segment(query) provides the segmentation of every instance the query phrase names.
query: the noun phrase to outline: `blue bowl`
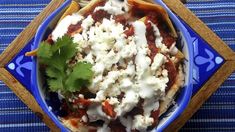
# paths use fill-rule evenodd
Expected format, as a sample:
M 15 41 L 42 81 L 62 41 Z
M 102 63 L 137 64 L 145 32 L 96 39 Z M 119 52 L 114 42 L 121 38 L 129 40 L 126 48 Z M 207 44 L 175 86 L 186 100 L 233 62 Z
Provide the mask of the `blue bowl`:
M 160 117 L 160 121 L 158 126 L 157 126 L 155 130 L 158 131 L 162 131 L 182 113 L 188 104 L 190 100 L 192 93 L 192 85 L 193 53 L 192 40 L 190 35 L 179 19 L 171 12 L 161 0 L 154 1 L 158 4 L 162 5 L 167 11 L 169 15 L 179 34 L 179 39 L 182 49 L 181 49 L 185 56 L 184 65 L 185 75 L 185 84 L 184 86 L 177 96 L 175 104 L 168 109 L 166 113 L 165 113 Z M 57 101 L 49 99 L 48 98 L 42 88 L 42 81 L 40 73 L 38 69 L 39 67 L 37 58 L 33 58 L 33 65 L 31 77 L 31 85 L 33 90 L 33 94 L 38 103 L 45 112 L 54 122 L 61 130 L 62 131 L 68 131 L 68 129 L 61 123 L 57 117 L 58 115 L 58 111 L 55 111 L 57 110 L 59 105 L 55 105 Z M 71 0 L 66 0 L 63 4 L 62 6 L 61 6 L 50 15 L 40 26 L 35 36 L 34 45 L 34 49 L 38 48 L 40 42 L 44 40 L 46 36 L 50 33 L 55 26 L 56 23 L 62 15 L 63 13 L 67 8 L 71 2 Z

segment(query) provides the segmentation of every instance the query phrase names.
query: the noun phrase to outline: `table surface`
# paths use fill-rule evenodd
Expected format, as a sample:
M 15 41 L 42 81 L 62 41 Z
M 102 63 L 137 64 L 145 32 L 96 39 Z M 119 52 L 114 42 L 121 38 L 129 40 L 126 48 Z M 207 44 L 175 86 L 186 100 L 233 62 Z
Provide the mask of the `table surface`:
M 222 85 L 198 111 L 185 125 L 180 131 L 235 131 L 235 73 L 233 73 Z M 190 9 L 204 22 L 219 36 L 235 51 L 235 0 L 188 0 L 186 6 Z M 11 42 L 30 22 L 51 0 L 0 0 L 0 54 Z M 39 120 L 33 112 L 17 98 L 11 90 L 0 81 L 0 131 L 49 131 L 45 124 Z

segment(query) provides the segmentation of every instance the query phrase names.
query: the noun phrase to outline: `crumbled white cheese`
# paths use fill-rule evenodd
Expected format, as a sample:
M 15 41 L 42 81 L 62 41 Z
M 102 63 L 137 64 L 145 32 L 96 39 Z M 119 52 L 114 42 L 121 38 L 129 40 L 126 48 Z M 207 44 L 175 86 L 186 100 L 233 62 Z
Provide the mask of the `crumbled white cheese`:
M 169 50 L 165 44 L 164 44 L 160 47 L 161 49 L 161 53 L 168 53 L 169 51 Z
M 128 45 L 123 46 L 123 47 L 120 53 L 122 58 L 129 58 L 137 54 L 137 50 L 136 45 L 134 42 L 135 41 L 131 41 Z
M 131 132 L 132 128 L 132 118 L 129 116 L 126 117 L 128 118 L 123 117 L 119 118 L 121 123 L 126 127 L 126 132 Z
M 128 75 L 132 77 L 133 76 L 135 75 L 135 64 L 134 66 L 133 61 L 130 61 L 130 63 L 129 61 L 126 69 L 122 71 L 122 73 L 124 76 L 128 76 Z
M 82 60 L 88 62 L 92 64 L 94 64 L 93 56 L 91 52 Z
M 163 69 L 162 72 L 163 77 L 167 77 L 168 75 L 168 71 L 165 69 Z
M 103 74 L 105 68 L 104 64 L 100 62 L 101 63 L 95 63 L 95 64 L 92 69 L 94 71 L 95 75 Z
M 94 21 L 91 15 L 90 15 L 85 19 L 83 20 L 81 25 L 82 29 L 86 31 L 88 28 L 94 24 Z
M 83 94 L 79 94 L 78 97 L 80 98 L 84 98 L 84 95 Z
M 121 80 L 120 85 L 121 88 L 129 88 L 133 85 L 132 81 L 128 78 L 125 78 Z
M 136 115 L 135 117 L 134 115 L 133 125 L 132 129 L 136 129 L 137 130 L 142 131 L 146 130 L 148 126 L 152 125 L 153 121 L 154 122 L 153 118 L 145 116 L 140 115 Z
M 117 111 L 117 116 L 121 116 L 127 112 L 131 111 L 137 104 L 139 101 L 139 94 L 133 90 L 130 90 L 126 91 L 126 93 L 123 99 L 122 100 L 121 104 L 117 107 L 115 109 L 116 113 Z
M 101 7 L 101 6 L 95 8 L 94 12 L 98 11 L 99 10 L 104 10 L 108 12 L 108 13 L 113 15 L 117 15 L 125 13 L 125 11 L 128 11 L 128 7 L 125 2 L 122 2 L 118 0 L 109 0 L 105 5 Z
M 118 62 L 120 58 L 120 54 L 117 54 L 113 51 L 115 50 L 111 50 L 107 55 L 106 53 L 106 57 L 105 55 L 102 60 L 104 64 L 106 69 L 109 70 L 110 70 L 111 66 L 114 64 L 118 63 Z
M 155 71 L 164 63 L 165 57 L 163 54 L 159 53 L 157 53 L 154 58 L 153 63 L 151 65 L 151 70 L 154 71 Z
M 100 89 L 106 90 L 105 89 L 109 88 L 109 86 L 113 84 L 114 82 L 115 84 L 115 82 L 118 78 L 120 74 L 120 72 L 118 71 L 110 71 L 107 76 L 104 80 L 100 85 Z
M 55 41 L 59 38 L 60 38 L 66 34 L 68 30 L 68 28 L 71 24 L 74 25 L 78 23 L 79 21 L 83 19 L 83 16 L 82 16 L 78 14 L 71 14 L 73 15 L 69 15 L 65 17 L 65 18 L 60 21 L 52 33 L 52 40 Z
M 144 116 L 148 116 L 148 118 L 151 114 L 151 111 L 154 111 L 158 109 L 159 107 L 159 101 L 157 101 L 161 98 L 157 97 L 156 98 L 152 98 L 144 101 L 143 107 L 144 111 Z
M 83 122 L 87 122 L 88 120 L 86 115 L 85 115 L 84 116 L 83 115 L 81 119 Z
M 116 83 L 112 85 L 107 89 L 105 90 L 105 94 L 110 97 L 115 97 L 121 94 L 121 88 L 120 90 L 119 85 L 120 84 Z
M 120 103 L 117 98 L 113 97 L 110 97 L 109 100 L 108 98 L 109 104 L 114 105 L 116 105 Z
M 103 76 L 101 75 L 97 75 L 99 76 L 95 76 L 93 79 L 91 84 L 88 88 L 90 92 L 95 94 L 99 89 L 99 83 L 103 80 Z
M 86 112 L 88 116 L 89 120 L 89 122 L 93 122 L 98 120 L 102 120 L 107 121 L 109 120 L 109 117 L 103 112 L 102 107 L 103 106 L 99 105 L 93 104 L 95 105 L 90 105 L 88 108 L 87 112 Z

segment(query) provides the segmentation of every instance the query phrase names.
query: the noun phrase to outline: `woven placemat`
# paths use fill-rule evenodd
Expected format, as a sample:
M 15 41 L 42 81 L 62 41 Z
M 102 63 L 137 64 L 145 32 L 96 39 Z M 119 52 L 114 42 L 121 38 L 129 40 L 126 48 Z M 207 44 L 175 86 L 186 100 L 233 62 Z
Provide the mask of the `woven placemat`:
M 199 111 L 201 114 L 197 114 L 187 123 L 183 130 L 199 130 L 204 128 L 205 131 L 207 129 L 212 130 L 218 128 L 221 130 L 226 129 L 234 130 L 232 128 L 234 121 L 234 114 L 222 114 L 222 109 L 227 112 L 234 113 L 234 96 L 232 96 L 235 92 L 233 88 L 234 84 L 234 73 L 224 84 L 212 98 Z M 50 1 L 42 0 L 36 2 L 30 0 L 14 1 L 0 1 L 0 14 L 1 12 L 0 21 L 1 23 L 0 32 L 3 37 L 0 38 L 0 54 L 6 47 L 25 26 L 29 24 L 30 20 L 34 18 L 46 5 Z M 0 93 L 5 96 L 1 96 L 2 101 L 0 101 L 0 110 L 2 113 L 0 119 L 0 131 L 18 131 L 22 130 L 27 131 L 48 131 L 48 129 L 29 109 L 16 98 L 12 92 L 0 81 Z M 234 38 L 229 30 L 226 30 L 226 28 L 233 31 L 234 27 L 230 26 L 232 24 L 228 24 L 228 16 L 230 21 L 234 22 L 234 18 L 232 13 L 234 13 L 232 4 L 230 4 L 234 2 L 227 3 L 222 1 L 217 1 L 218 5 L 221 4 L 218 2 L 221 2 L 224 7 L 231 7 L 231 9 L 227 8 L 225 17 L 223 17 L 222 11 L 223 7 L 219 12 L 209 14 L 206 12 L 211 12 L 222 7 L 214 6 L 213 8 L 212 3 L 207 2 L 205 7 L 197 6 L 200 4 L 204 4 L 199 0 L 195 1 L 188 1 L 189 8 L 193 10 L 199 17 L 205 15 L 202 19 L 203 21 L 209 23 L 207 24 L 213 23 L 211 19 L 213 17 L 218 17 L 215 19 L 220 19 L 219 26 L 221 28 L 224 26 L 224 29 L 219 29 L 215 27 L 215 32 L 227 42 L 231 48 L 234 48 Z M 202 114 L 207 108 L 207 113 L 213 113 L 209 110 L 212 110 L 218 114 Z M 233 60 L 231 56 L 228 60 Z M 219 15 L 221 16 L 222 13 L 222 18 L 217 16 Z M 10 20 L 12 23 L 8 24 Z M 212 29 L 214 27 L 209 25 Z M 222 118 L 224 120 L 217 120 Z M 10 27 L 9 29 L 5 27 Z M 221 107 L 226 106 L 228 107 Z

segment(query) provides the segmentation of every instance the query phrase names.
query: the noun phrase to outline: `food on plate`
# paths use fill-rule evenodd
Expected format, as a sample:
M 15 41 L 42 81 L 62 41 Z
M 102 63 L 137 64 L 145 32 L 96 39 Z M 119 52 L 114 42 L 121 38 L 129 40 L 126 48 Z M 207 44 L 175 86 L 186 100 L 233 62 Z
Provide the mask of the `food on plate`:
M 50 91 L 58 93 L 61 103 L 60 110 L 65 113 L 58 117 L 64 125 L 73 131 L 129 131 L 147 131 L 151 130 L 157 126 L 159 118 L 167 109 L 172 103 L 177 92 L 184 85 L 184 76 L 182 62 L 184 56 L 177 47 L 177 34 L 169 18 L 167 13 L 161 6 L 140 0 L 129 0 L 125 1 L 111 0 L 93 0 L 86 6 L 77 12 L 67 14 L 60 20 L 55 28 L 45 41 L 40 44 L 36 52 L 39 59 L 40 71 L 45 75 L 46 85 Z

